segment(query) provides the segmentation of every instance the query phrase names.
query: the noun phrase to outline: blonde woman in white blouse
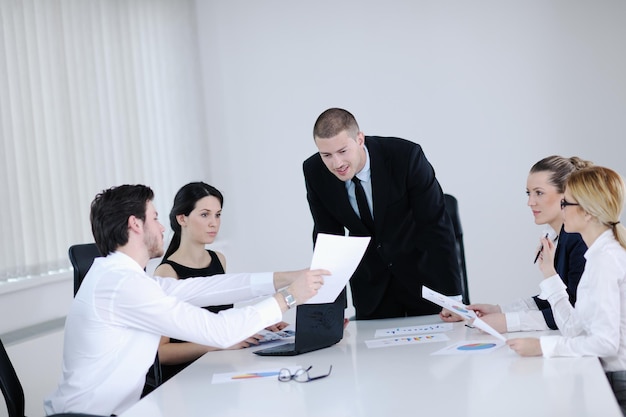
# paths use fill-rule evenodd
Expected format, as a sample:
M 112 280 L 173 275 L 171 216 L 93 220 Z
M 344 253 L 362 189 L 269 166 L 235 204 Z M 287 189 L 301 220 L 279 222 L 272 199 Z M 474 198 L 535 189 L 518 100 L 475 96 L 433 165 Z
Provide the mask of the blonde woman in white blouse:
M 579 232 L 589 248 L 585 254 L 586 265 L 577 290 L 577 303 L 575 308 L 569 303 L 564 284 L 556 273 L 553 266 L 554 246 L 550 239 L 542 239 L 543 250 L 539 258 L 539 266 L 545 278 L 540 284 L 541 290 L 540 298 L 549 300 L 557 323 L 562 335 L 511 339 L 506 343 L 521 356 L 598 356 L 622 410 L 626 416 L 626 229 L 620 223 L 620 215 L 623 208 L 625 188 L 623 179 L 613 170 L 597 166 L 572 173 L 568 181 L 561 204 L 565 230 L 570 233 Z

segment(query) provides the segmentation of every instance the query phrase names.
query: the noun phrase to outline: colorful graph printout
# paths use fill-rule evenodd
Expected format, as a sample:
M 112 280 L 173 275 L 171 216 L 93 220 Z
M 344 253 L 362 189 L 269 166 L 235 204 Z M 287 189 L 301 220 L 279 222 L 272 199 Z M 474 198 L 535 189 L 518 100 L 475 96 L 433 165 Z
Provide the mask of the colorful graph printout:
M 403 336 L 391 338 L 377 339 L 365 341 L 368 348 L 377 348 L 407 345 L 414 345 L 437 342 L 444 342 L 450 340 L 447 335 L 440 333 L 435 333 L 437 334 L 423 335 Z
M 470 351 L 481 350 L 490 349 L 496 347 L 496 344 L 491 342 L 483 342 L 479 343 L 475 343 L 465 344 L 457 347 L 458 350 L 465 351 Z
M 274 376 L 278 376 L 279 372 L 274 371 L 270 371 L 268 372 L 253 372 L 240 374 L 232 376 L 231 378 L 235 380 L 240 379 L 246 379 L 261 378 Z
M 416 326 L 397 327 L 393 328 L 381 329 L 376 330 L 375 335 L 376 338 L 383 337 L 397 336 L 401 336 L 419 334 L 429 334 L 450 331 L 454 328 L 452 323 L 438 323 L 436 324 L 432 324 Z
M 235 382 L 258 380 L 276 380 L 279 373 L 280 369 L 265 369 L 263 370 L 255 370 L 226 373 L 219 373 L 213 374 L 212 380 L 212 384 L 230 383 Z M 283 366 L 293 372 L 300 368 L 299 366 Z
M 438 351 L 432 353 L 432 355 L 456 355 L 479 354 L 483 354 L 490 353 L 503 346 L 505 343 L 501 341 L 472 340 L 474 341 L 464 341 L 449 345 Z

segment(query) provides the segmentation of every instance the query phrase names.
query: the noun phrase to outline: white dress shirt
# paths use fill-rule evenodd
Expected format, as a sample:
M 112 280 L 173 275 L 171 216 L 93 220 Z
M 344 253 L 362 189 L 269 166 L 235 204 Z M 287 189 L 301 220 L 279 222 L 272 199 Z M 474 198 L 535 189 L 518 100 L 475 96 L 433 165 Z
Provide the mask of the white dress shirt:
M 103 258 L 97 258 L 85 278 L 71 306 L 65 325 L 62 376 L 58 388 L 43 402 L 46 414 L 66 412 L 83 412 L 105 415 L 121 413 L 140 399 L 147 371 L 154 361 L 161 335 L 206 345 L 226 348 L 281 320 L 282 314 L 279 306 L 273 297 L 247 307 L 227 310 L 214 314 L 195 306 L 218 305 L 241 301 L 275 293 L 272 273 L 256 274 L 229 274 L 182 280 L 148 276 L 136 261 L 120 251 Z
M 500 306 L 502 311 L 505 315 L 506 320 L 507 332 L 529 331 L 550 330 L 546 322 L 543 314 L 538 308 L 533 298 L 529 297 L 530 298 L 521 298 L 510 303 Z
M 609 372 L 626 370 L 626 251 L 615 239 L 612 230 L 608 230 L 597 238 L 585 253 L 586 265 L 577 290 L 577 300 L 575 308 L 571 306 L 565 286 L 557 274 L 540 283 L 541 291 L 540 298 L 548 300 L 551 304 L 555 320 L 562 334 L 561 336 L 541 336 L 541 348 L 545 357 L 566 356 L 595 356 L 599 357 L 605 371 Z

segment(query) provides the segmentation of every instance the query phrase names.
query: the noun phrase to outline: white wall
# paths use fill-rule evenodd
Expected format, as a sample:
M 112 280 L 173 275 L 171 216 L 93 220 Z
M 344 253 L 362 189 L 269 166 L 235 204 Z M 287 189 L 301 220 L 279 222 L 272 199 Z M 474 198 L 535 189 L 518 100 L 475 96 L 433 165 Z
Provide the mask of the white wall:
M 464 229 L 472 301 L 503 302 L 518 296 L 535 294 L 540 276 L 531 262 L 540 234 L 526 205 L 525 182 L 530 165 L 548 154 L 577 155 L 625 173 L 626 93 L 626 6 L 625 2 L 515 1 L 321 1 L 303 4 L 284 1 L 196 1 L 210 146 L 210 181 L 224 192 L 226 197 L 220 241 L 229 261 L 229 270 L 304 268 L 310 260 L 312 223 L 306 202 L 301 162 L 316 150 L 310 133 L 316 117 L 328 107 L 343 107 L 353 112 L 365 134 L 403 137 L 422 144 L 445 191 L 458 197 Z
M 355 114 L 366 134 L 400 136 L 422 144 L 445 190 L 458 196 L 465 233 L 471 296 L 474 301 L 502 301 L 536 292 L 539 275 L 531 262 L 538 235 L 524 197 L 527 170 L 537 160 L 549 154 L 577 155 L 614 168 L 625 175 L 626 91 L 626 3 L 622 1 L 444 1 L 319 1 L 302 4 L 285 1 L 244 2 L 196 0 L 200 50 L 203 71 L 197 87 L 204 90 L 210 156 L 197 153 L 207 163 L 207 180 L 225 192 L 223 228 L 216 245 L 226 253 L 230 271 L 303 268 L 310 262 L 312 225 L 305 195 L 300 163 L 316 150 L 310 135 L 315 118 L 328 107 L 343 106 Z M 25 387 L 29 415 L 41 415 L 41 400 L 59 376 L 61 336 L 56 334 L 8 347 Z M 26 314 L 8 306 L 2 319 L 5 331 L 13 326 L 13 317 L 52 310 L 50 320 L 66 309 L 71 293 L 71 279 L 67 277 L 52 289 L 43 287 L 40 295 L 13 303 L 25 306 Z M 173 196 L 158 196 L 159 212 L 167 213 Z

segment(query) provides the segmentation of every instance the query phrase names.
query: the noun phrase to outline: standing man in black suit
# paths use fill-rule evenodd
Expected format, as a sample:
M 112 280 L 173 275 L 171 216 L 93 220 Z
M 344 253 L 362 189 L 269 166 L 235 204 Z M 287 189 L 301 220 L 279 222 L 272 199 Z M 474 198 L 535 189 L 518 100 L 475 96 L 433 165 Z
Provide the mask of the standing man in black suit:
M 446 213 L 443 193 L 432 168 L 419 145 L 400 138 L 363 136 L 352 113 L 342 109 L 332 107 L 321 114 L 314 125 L 313 136 L 319 151 L 306 160 L 303 165 L 308 201 L 314 222 L 314 240 L 318 233 L 345 235 L 345 228 L 353 236 L 373 236 L 361 263 L 350 280 L 353 301 L 356 311 L 356 319 L 371 319 L 436 314 L 441 309 L 421 297 L 422 284 L 445 295 L 461 299 L 461 284 L 452 223 Z M 445 310 L 439 314 L 449 316 L 449 311 Z

